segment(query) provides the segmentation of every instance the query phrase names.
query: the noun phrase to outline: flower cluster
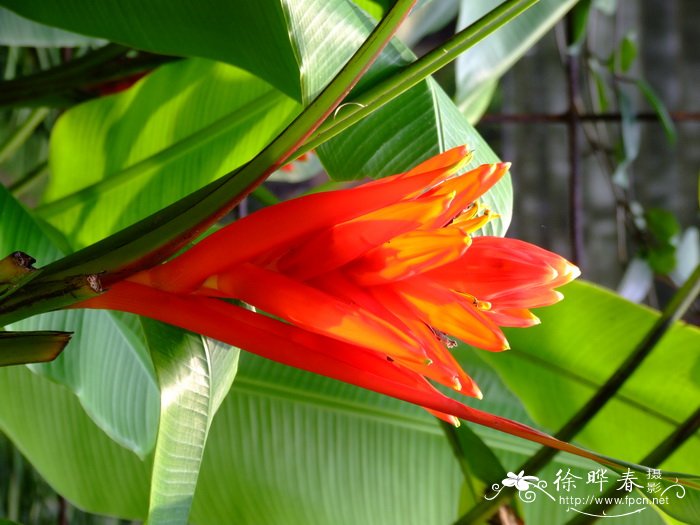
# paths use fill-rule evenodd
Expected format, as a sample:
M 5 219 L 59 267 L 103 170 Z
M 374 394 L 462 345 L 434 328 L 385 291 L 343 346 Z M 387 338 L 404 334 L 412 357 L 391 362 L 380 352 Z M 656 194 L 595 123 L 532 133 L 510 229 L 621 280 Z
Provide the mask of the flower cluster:
M 462 174 L 456 174 L 471 159 L 466 147 L 459 147 L 438 155 L 407 172 L 345 190 L 314 194 L 266 208 L 219 230 L 174 259 L 116 284 L 107 292 L 78 306 L 115 309 L 142 314 L 201 333 L 275 360 L 417 403 L 450 422 L 464 415 L 464 406 L 436 391 L 427 378 L 474 397 L 482 397 L 478 387 L 452 356 L 452 337 L 493 352 L 509 348 L 500 326 L 528 327 L 539 321 L 528 309 L 549 305 L 562 298 L 554 289 L 576 278 L 579 270 L 563 258 L 525 242 L 504 238 L 472 235 L 495 216 L 477 200 L 510 169 L 507 163 L 484 165 Z M 232 303 L 233 298 L 265 312 L 260 314 Z

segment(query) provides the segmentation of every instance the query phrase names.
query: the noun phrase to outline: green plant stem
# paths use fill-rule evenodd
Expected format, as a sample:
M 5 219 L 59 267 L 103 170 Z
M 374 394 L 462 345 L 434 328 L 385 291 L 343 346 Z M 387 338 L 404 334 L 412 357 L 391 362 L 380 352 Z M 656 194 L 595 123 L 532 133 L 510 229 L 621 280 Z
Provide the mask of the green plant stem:
M 295 158 L 317 147 L 400 95 L 455 59 L 462 53 L 534 4 L 539 0 L 508 0 L 445 43 L 391 77 L 365 92 L 355 99 L 346 102 L 336 116 L 326 120 L 312 136 L 293 153 Z M 237 124 L 242 116 L 237 112 L 217 121 L 185 139 L 143 160 L 78 191 L 44 205 L 36 210 L 45 218 L 66 210 L 97 194 L 131 181 L 149 172 L 154 167 L 175 160 L 190 151 L 226 132 L 231 125 Z M 276 100 L 273 96 L 263 96 L 255 107 L 255 111 Z
M 507 0 L 444 43 L 390 77 L 352 99 L 346 101 L 338 115 L 324 123 L 295 155 L 301 155 L 321 145 L 416 85 L 426 78 L 454 60 L 462 53 L 513 19 L 538 2 L 540 0 Z
M 700 292 L 700 265 L 698 265 L 687 281 L 676 293 L 655 323 L 611 377 L 600 387 L 596 393 L 554 436 L 563 441 L 569 441 L 582 430 L 617 392 L 624 383 L 642 363 L 659 341 L 674 323 L 681 318 Z M 459 519 L 455 524 L 466 525 L 484 520 L 494 513 L 498 507 L 511 497 L 510 493 L 502 492 L 490 500 L 484 500 Z M 556 455 L 557 451 L 547 447 L 542 447 L 520 467 L 514 471 L 524 470 L 528 474 L 534 474 L 543 468 Z
M 398 0 L 344 67 L 312 103 L 272 142 L 247 164 L 151 216 L 97 243 L 64 258 L 32 274 L 34 278 L 26 282 L 4 301 L 0 309 L 0 326 L 51 309 L 64 307 L 81 300 L 70 292 L 70 283 L 82 276 L 99 274 L 105 287 L 142 269 L 150 267 L 167 258 L 196 237 L 229 211 L 244 197 L 287 160 L 347 95 L 389 41 L 414 4 L 416 0 Z
M 45 119 L 49 112 L 49 108 L 35 108 L 26 119 L 8 138 L 0 147 L 0 165 L 7 160 L 22 146 L 31 135 L 40 123 Z
M 655 468 L 659 465 L 690 438 L 700 427 L 700 406 L 694 412 L 650 453 L 642 459 L 641 463 L 651 468 Z M 577 516 L 568 521 L 566 525 L 585 525 L 594 522 L 597 518 L 589 515 L 579 514 Z M 587 514 L 596 514 L 600 515 L 606 510 L 615 505 L 607 504 L 596 505 L 592 504 L 582 510 Z M 613 496 L 617 489 L 612 487 L 599 497 L 604 498 Z

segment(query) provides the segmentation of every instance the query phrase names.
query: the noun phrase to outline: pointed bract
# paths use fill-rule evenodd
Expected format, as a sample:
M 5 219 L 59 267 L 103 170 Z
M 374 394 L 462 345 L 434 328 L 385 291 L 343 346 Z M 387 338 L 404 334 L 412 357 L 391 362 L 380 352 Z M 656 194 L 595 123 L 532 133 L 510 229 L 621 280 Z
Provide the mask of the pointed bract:
M 509 348 L 500 326 L 528 327 L 540 322 L 528 309 L 558 302 L 562 295 L 553 289 L 575 279 L 579 270 L 561 257 L 521 241 L 492 237 L 472 237 L 475 231 L 497 216 L 477 200 L 511 168 L 507 163 L 484 165 L 458 175 L 472 157 L 465 146 L 437 155 L 404 173 L 344 190 L 314 194 L 269 207 L 222 228 L 172 260 L 116 284 L 104 294 L 75 307 L 115 309 L 152 317 L 214 338 L 277 361 L 414 403 L 454 425 L 459 417 L 587 457 L 594 456 L 523 425 L 474 410 L 436 390 L 428 379 L 478 399 L 483 394 L 452 355 L 453 337 L 486 350 L 499 351 Z M 243 301 L 265 312 L 260 314 L 232 304 L 230 300 Z

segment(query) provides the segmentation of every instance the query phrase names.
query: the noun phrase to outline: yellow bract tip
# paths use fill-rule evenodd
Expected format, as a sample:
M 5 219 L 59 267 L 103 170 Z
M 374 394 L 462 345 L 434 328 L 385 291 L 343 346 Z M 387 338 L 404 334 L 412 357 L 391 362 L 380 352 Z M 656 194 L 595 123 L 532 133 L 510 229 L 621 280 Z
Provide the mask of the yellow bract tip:
M 218 290 L 218 275 L 210 275 L 203 284 L 202 287 L 204 288 L 208 288 L 216 290 Z

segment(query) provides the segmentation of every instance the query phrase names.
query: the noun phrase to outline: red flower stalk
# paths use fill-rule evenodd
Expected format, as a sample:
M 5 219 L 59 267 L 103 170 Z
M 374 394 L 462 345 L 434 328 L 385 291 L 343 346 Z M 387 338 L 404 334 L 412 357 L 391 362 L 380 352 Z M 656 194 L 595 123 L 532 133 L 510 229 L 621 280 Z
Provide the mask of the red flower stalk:
M 594 456 L 525 426 L 468 407 L 434 389 L 428 378 L 479 399 L 482 393 L 451 355 L 449 334 L 475 346 L 496 352 L 509 348 L 500 326 L 528 327 L 539 321 L 528 309 L 552 304 L 562 297 L 555 289 L 578 276 L 578 269 L 559 256 L 524 242 L 496 237 L 472 237 L 473 233 L 495 216 L 476 201 L 506 173 L 510 164 L 484 165 L 461 175 L 454 175 L 471 157 L 463 146 L 431 158 L 410 171 L 350 189 L 310 195 L 261 210 L 218 231 L 174 259 L 118 283 L 101 296 L 82 303 L 77 307 L 115 309 L 147 316 L 203 334 L 288 365 L 315 372 L 423 406 L 437 416 L 454 423 L 463 418 L 581 455 Z M 275 317 L 259 314 L 220 299 L 239 299 Z

